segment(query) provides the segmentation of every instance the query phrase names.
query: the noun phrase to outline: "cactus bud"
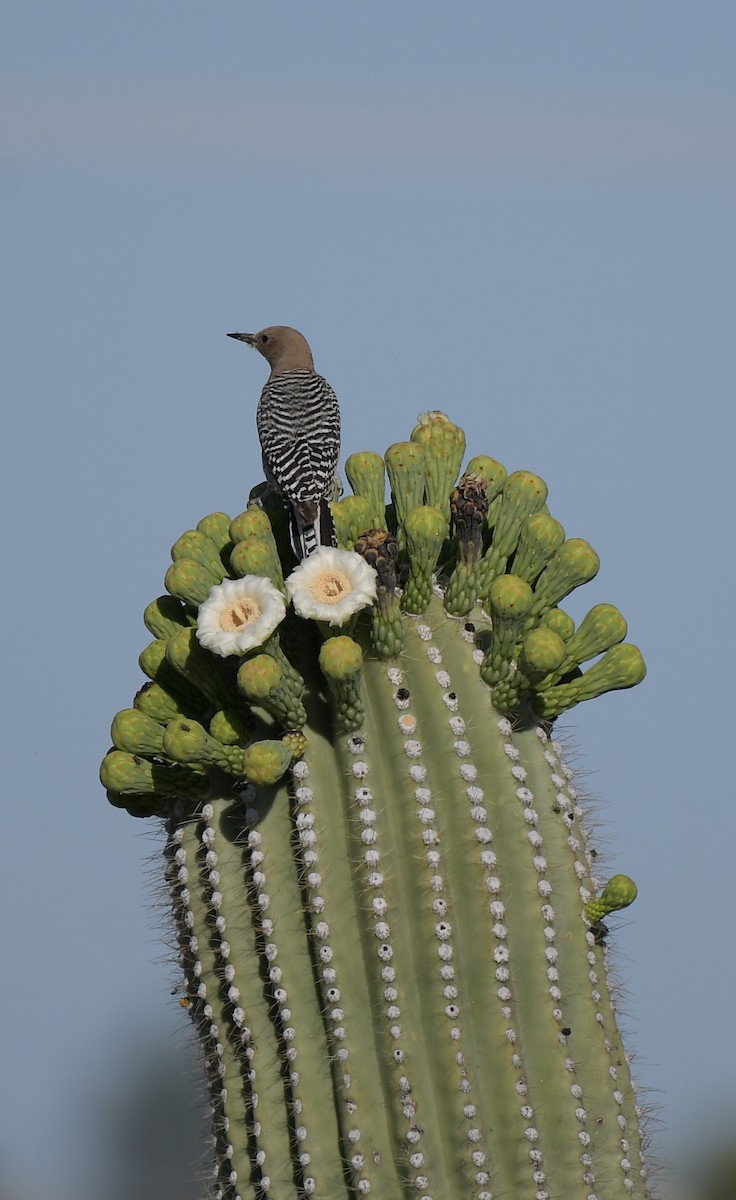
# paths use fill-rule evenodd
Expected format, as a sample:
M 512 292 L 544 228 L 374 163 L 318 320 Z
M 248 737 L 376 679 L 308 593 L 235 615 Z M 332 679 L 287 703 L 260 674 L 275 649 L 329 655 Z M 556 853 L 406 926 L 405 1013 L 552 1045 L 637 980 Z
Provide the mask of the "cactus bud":
M 369 507 L 367 524 L 363 528 L 386 529 L 385 500 L 385 471 L 384 462 L 380 455 L 373 452 L 361 452 L 350 455 L 345 464 L 345 473 L 355 494 L 366 499 Z

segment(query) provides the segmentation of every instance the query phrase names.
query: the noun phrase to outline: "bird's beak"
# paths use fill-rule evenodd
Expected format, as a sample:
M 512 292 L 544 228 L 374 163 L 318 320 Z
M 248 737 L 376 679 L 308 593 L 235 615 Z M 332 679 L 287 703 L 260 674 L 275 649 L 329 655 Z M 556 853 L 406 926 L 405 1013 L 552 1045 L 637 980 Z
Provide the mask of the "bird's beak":
M 228 333 L 227 336 L 244 342 L 252 346 L 255 346 L 255 335 L 241 332 L 235 332 L 231 333 Z

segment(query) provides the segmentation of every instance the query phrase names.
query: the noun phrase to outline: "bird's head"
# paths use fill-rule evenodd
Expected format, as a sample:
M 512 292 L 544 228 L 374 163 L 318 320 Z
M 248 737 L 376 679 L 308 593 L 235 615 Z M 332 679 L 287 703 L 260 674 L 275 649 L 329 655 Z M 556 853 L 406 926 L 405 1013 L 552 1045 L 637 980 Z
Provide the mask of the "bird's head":
M 231 333 L 227 335 L 254 347 L 264 356 L 271 366 L 273 374 L 294 370 L 315 370 L 310 348 L 306 340 L 300 332 L 288 326 L 269 326 L 256 333 Z

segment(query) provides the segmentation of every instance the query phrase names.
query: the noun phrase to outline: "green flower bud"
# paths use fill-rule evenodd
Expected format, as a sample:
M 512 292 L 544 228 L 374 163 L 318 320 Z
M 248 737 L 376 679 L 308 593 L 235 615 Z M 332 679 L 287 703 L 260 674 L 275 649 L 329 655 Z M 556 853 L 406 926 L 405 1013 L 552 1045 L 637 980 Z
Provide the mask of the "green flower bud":
M 528 518 L 544 506 L 547 496 L 547 487 L 544 481 L 538 476 L 526 471 L 516 471 L 507 477 L 500 492 L 500 501 L 494 516 L 492 542 L 478 568 L 479 584 L 479 594 L 486 599 L 493 579 L 502 574 L 520 539 L 523 527 Z
M 244 709 L 230 707 L 217 710 L 209 720 L 209 731 L 212 737 L 224 745 L 243 746 L 251 737 L 251 724 Z
M 572 636 L 568 639 L 566 647 L 566 656 L 559 670 L 560 676 L 623 641 L 627 632 L 627 623 L 617 608 L 610 604 L 598 604 L 590 610 Z
M 639 648 L 630 644 L 616 645 L 605 653 L 602 658 L 579 677 L 568 683 L 561 683 L 543 691 L 535 697 L 534 708 L 539 715 L 547 719 L 554 719 L 562 712 L 585 700 L 595 697 L 609 691 L 633 687 L 644 678 L 647 670 Z
M 452 423 L 446 415 L 436 410 L 421 415 L 411 434 L 411 440 L 423 446 L 425 453 L 426 475 L 425 493 L 427 504 L 440 509 L 449 525 L 450 515 L 450 493 L 458 475 L 465 451 L 465 432 Z
M 338 728 L 344 731 L 352 731 L 363 725 L 364 711 L 360 694 L 361 686 L 361 672 L 363 656 L 360 646 L 348 636 L 338 636 L 327 639 L 320 649 L 319 662 L 322 672 L 326 679 L 335 703 Z
M 599 897 L 586 905 L 584 910 L 586 918 L 593 924 L 597 924 L 612 912 L 621 910 L 632 904 L 637 897 L 638 891 L 636 884 L 629 876 L 618 874 L 609 879 Z
M 285 589 L 281 565 L 273 538 L 265 539 L 253 535 L 235 544 L 230 556 L 230 564 L 233 574 L 242 578 L 248 575 L 255 575 L 267 578 L 284 593 Z
M 193 560 L 185 558 L 180 558 L 169 567 L 166 573 L 164 581 L 167 591 L 173 596 L 183 600 L 186 604 L 197 607 L 205 601 L 216 581 L 212 577 L 200 564 Z
M 503 575 L 492 582 L 489 594 L 489 602 L 492 618 L 492 631 L 490 644 L 480 670 L 481 677 L 493 688 L 509 675 L 522 625 L 533 601 L 533 594 L 529 584 L 514 575 Z
M 146 759 L 123 751 L 114 750 L 105 755 L 100 768 L 100 780 L 105 788 L 122 795 L 137 794 L 169 796 L 181 796 L 191 799 L 204 799 L 210 794 L 210 782 L 205 775 L 174 764 L 153 763 Z
M 284 727 L 290 729 L 300 729 L 306 722 L 306 712 L 300 698 L 302 689 L 294 690 L 291 680 L 285 677 L 278 662 L 265 652 L 245 661 L 239 669 L 237 679 L 238 688 L 251 702 L 258 705 L 273 716 Z
M 218 708 L 237 700 L 234 684 L 234 668 L 229 660 L 218 660 L 198 643 L 195 629 L 181 630 L 166 642 L 166 657 L 169 664 L 184 677 L 187 683 L 194 687 Z
M 147 629 L 158 639 L 166 639 L 181 628 L 189 627 L 191 622 L 188 612 L 180 600 L 171 595 L 163 595 L 148 604 L 144 612 L 144 623 Z
M 270 740 L 263 740 L 251 744 L 243 754 L 243 775 L 253 784 L 258 787 L 274 785 L 282 777 L 288 768 L 292 759 L 292 752 L 290 746 L 282 741 Z
M 526 634 L 523 640 L 519 664 L 519 668 L 528 684 L 535 686 L 552 672 L 556 671 L 565 658 L 566 646 L 561 636 L 550 628 L 540 626 Z
M 234 544 L 254 537 L 267 541 L 273 540 L 273 533 L 271 523 L 267 514 L 258 504 L 251 504 L 245 511 L 234 518 L 229 527 L 230 538 Z
M 565 641 L 571 637 L 575 629 L 575 624 L 572 618 L 566 612 L 556 607 L 545 610 L 539 621 L 539 626 L 552 629 Z
M 338 548 L 353 551 L 355 543 L 363 533 L 371 528 L 371 505 L 369 500 L 361 495 L 348 496 L 341 500 L 334 501 L 329 505 L 335 527 L 335 531 Z
M 432 577 L 443 544 L 448 532 L 448 521 L 440 509 L 432 506 L 419 506 L 411 511 L 404 522 L 404 531 L 409 558 L 410 573 L 404 591 L 402 607 L 405 611 L 415 614 L 423 613 L 429 605 L 432 593 Z
M 524 521 L 514 555 L 513 564 L 513 572 L 532 584 L 565 540 L 565 533 L 562 525 L 548 514 L 543 512 L 537 512 Z
M 216 512 L 206 516 L 199 521 L 196 528 L 200 532 L 206 535 L 212 541 L 216 548 L 223 564 L 227 563 L 232 540 L 230 536 L 230 518 L 226 513 Z
M 201 696 L 201 702 L 194 710 L 177 695 L 169 691 L 154 681 L 143 685 L 134 698 L 134 708 L 150 717 L 156 721 L 163 724 L 180 716 L 195 716 L 201 713 L 206 705 L 205 699 Z
M 403 523 L 411 511 L 424 503 L 426 476 L 425 452 L 422 446 L 415 441 L 394 443 L 385 453 L 385 464 L 389 479 L 398 529 L 399 548 L 403 550 Z
M 151 756 L 164 754 L 163 743 L 164 728 L 155 720 L 134 708 L 119 711 L 112 721 L 111 732 L 112 741 L 117 749 L 135 755 L 147 755 Z
M 187 718 L 178 718 L 167 725 L 164 735 L 164 746 L 167 756 L 181 763 L 201 763 L 207 766 L 212 766 L 234 775 L 241 775 L 244 751 L 237 747 L 223 745 L 208 733 L 204 727 L 197 722 Z
M 175 542 L 171 549 L 171 556 L 174 563 L 181 559 L 196 561 L 211 579 L 213 585 L 219 584 L 227 573 L 224 567 L 217 547 L 206 535 L 197 530 L 188 530 Z
M 558 549 L 535 583 L 535 600 L 530 615 L 534 618 L 542 614 L 546 609 L 555 605 L 577 587 L 595 577 L 601 564 L 598 556 L 591 546 L 582 539 L 568 539 Z
M 345 462 L 345 473 L 355 494 L 367 499 L 369 506 L 368 524 L 365 528 L 386 530 L 385 493 L 385 470 L 383 458 L 375 452 L 367 451 L 352 454 Z

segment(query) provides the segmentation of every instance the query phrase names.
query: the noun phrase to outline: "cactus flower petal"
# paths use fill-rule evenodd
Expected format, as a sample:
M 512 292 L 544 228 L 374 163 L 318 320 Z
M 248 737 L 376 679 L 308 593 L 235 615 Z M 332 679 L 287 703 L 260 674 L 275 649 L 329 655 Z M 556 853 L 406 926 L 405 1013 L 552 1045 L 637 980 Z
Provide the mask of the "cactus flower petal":
M 342 626 L 358 611 L 375 602 L 377 578 L 375 570 L 357 553 L 323 546 L 305 559 L 286 580 L 287 593 L 296 611 L 300 616 L 325 622 L 332 626 Z
M 285 600 L 268 578 L 248 575 L 236 580 L 225 579 L 222 584 L 211 589 L 198 614 L 196 636 L 202 646 L 219 656 L 240 655 L 263 644 L 283 619 L 285 612 Z

